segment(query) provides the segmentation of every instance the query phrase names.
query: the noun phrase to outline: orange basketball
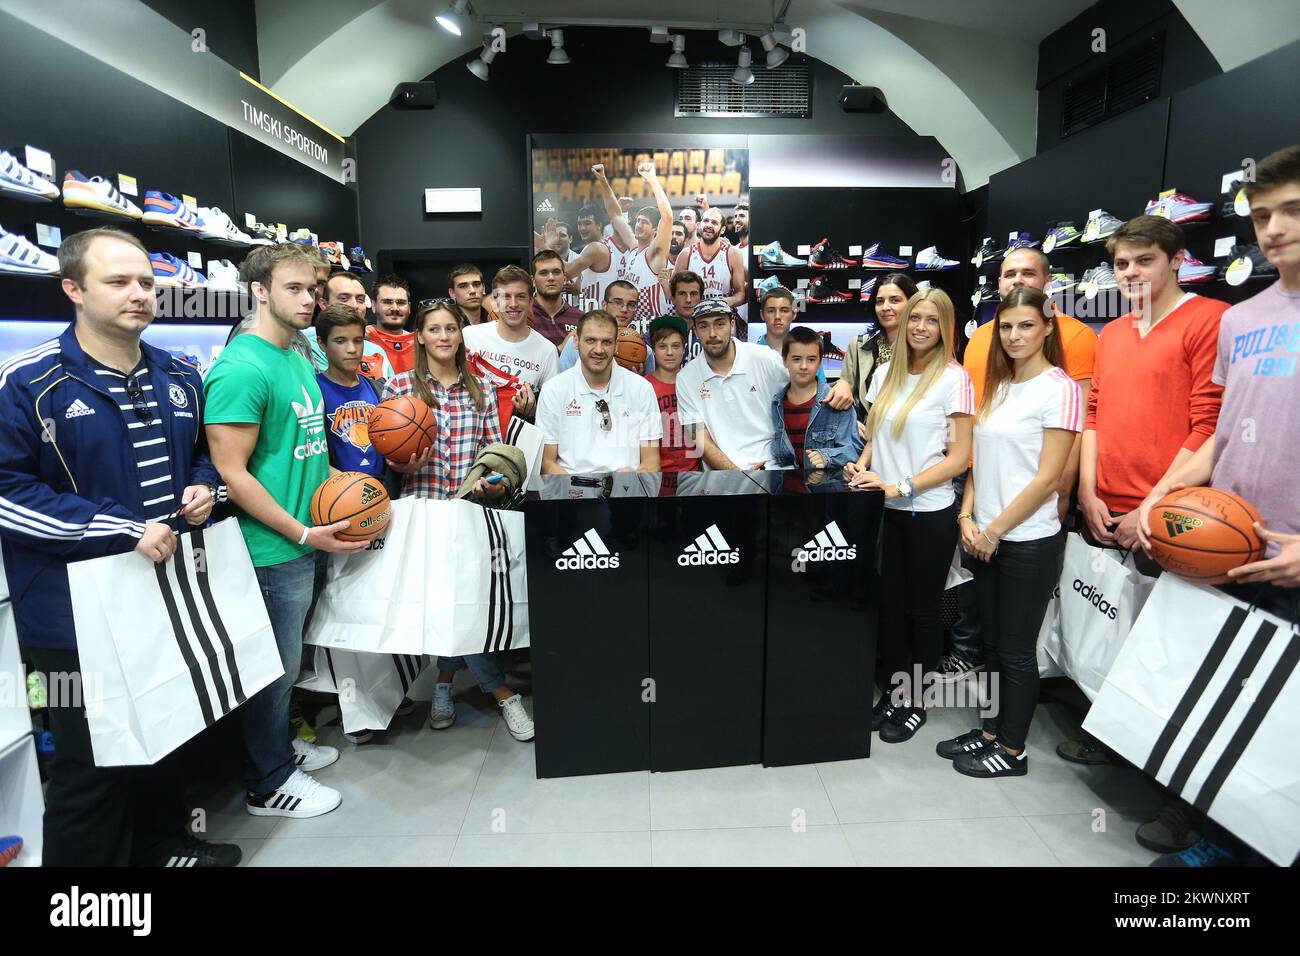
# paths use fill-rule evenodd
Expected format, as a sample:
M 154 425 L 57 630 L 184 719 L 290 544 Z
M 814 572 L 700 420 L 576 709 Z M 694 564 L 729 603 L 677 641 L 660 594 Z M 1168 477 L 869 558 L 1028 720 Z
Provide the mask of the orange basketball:
M 1199 583 L 1214 584 L 1228 582 L 1226 571 L 1263 558 L 1265 545 L 1253 529 L 1253 522 L 1261 521 L 1259 513 L 1253 505 L 1235 494 L 1211 487 L 1193 487 L 1171 493 L 1155 504 L 1150 513 L 1151 555 L 1164 569 Z
M 311 519 L 315 525 L 329 525 L 346 519 L 350 526 L 336 535 L 340 539 L 352 541 L 370 540 L 385 534 L 391 517 L 391 502 L 382 482 L 373 476 L 358 472 L 346 472 L 334 475 L 321 484 L 311 499 Z
M 436 423 L 432 409 L 422 401 L 412 396 L 401 396 L 381 403 L 374 408 L 369 418 L 367 430 L 372 446 L 387 459 L 403 464 L 409 461 L 412 455 L 419 456 L 433 443 Z
M 615 359 L 621 366 L 635 372 L 640 372 L 647 355 L 647 350 L 644 339 L 637 330 L 629 326 L 619 330 L 616 344 Z

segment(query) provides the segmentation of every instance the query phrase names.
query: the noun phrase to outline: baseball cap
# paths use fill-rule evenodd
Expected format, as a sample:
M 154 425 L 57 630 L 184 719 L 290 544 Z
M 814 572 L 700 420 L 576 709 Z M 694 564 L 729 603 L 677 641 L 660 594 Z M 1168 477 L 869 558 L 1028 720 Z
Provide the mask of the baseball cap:
M 719 298 L 711 298 L 703 300 L 693 308 L 692 320 L 718 314 L 732 315 L 732 310 L 726 302 Z
M 674 315 L 665 315 L 651 321 L 648 328 L 648 333 L 651 337 L 660 329 L 668 329 L 679 332 L 685 340 L 689 335 L 686 320 Z

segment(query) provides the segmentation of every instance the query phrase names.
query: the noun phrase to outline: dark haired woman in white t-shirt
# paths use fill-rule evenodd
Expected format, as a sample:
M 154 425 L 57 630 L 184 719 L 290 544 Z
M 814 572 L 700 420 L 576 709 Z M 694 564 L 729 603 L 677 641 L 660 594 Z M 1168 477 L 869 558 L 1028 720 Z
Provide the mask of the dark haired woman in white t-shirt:
M 964 775 L 987 778 L 1021 775 L 1027 772 L 1026 738 L 1040 691 L 1036 642 L 1050 597 L 1060 575 L 1065 541 L 1058 515 L 1056 487 L 1085 414 L 1080 388 L 1062 368 L 1062 351 L 1054 312 L 1044 293 L 1024 285 L 1010 291 L 997 310 L 995 341 L 988 358 L 985 392 L 975 418 L 973 474 L 966 485 L 959 521 L 962 547 L 977 559 L 974 580 L 987 662 L 988 701 L 982 726 L 938 745 L 937 752 Z

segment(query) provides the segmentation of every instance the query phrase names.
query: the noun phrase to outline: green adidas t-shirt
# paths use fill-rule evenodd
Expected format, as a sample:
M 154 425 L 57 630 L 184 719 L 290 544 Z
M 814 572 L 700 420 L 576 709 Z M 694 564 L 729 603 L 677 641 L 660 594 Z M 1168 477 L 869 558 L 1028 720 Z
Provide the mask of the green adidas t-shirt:
M 213 363 L 205 380 L 205 423 L 210 424 L 259 423 L 258 439 L 248 463 L 248 470 L 286 511 L 305 524 L 310 524 L 310 500 L 316 489 L 330 476 L 322 397 L 312 366 L 298 351 L 280 348 L 255 335 L 245 334 L 232 340 Z M 238 517 L 254 566 L 261 567 L 282 563 L 310 553 L 312 549 L 289 540 L 243 512 Z

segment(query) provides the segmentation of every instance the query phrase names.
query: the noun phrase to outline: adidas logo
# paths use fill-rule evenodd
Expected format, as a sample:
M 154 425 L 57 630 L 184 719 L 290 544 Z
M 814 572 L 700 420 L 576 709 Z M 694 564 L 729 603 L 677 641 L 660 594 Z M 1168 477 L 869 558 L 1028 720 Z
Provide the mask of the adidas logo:
M 1074 579 L 1073 588 L 1078 593 L 1101 613 L 1111 620 L 1116 620 L 1118 607 L 1103 599 L 1105 595 L 1090 584 L 1085 585 L 1080 579 Z
M 678 557 L 676 562 L 681 566 L 707 566 L 739 563 L 740 553 L 738 549 L 733 549 L 726 541 L 715 523 L 697 537 L 693 543 L 688 545 Z
M 323 399 L 313 406 L 311 398 L 305 386 L 303 386 L 304 403 L 291 402 L 293 412 L 299 420 L 300 426 L 307 430 L 308 435 L 314 435 L 324 431 L 325 426 L 323 412 Z
M 589 530 L 580 538 L 555 561 L 555 567 L 560 570 L 618 569 L 620 562 L 619 553 L 611 553 L 594 528 Z
M 96 411 L 83 403 L 80 399 L 76 399 L 67 409 L 65 415 L 65 419 L 93 415 Z
M 1204 522 L 1200 517 L 1167 511 L 1162 514 L 1169 537 L 1173 538 L 1185 532 L 1193 530 L 1202 526 Z
M 792 553 L 795 560 L 795 571 L 802 570 L 799 565 L 810 562 L 845 561 L 857 560 L 857 546 L 849 544 L 838 527 L 837 522 L 833 521 L 800 548 L 794 549 Z
M 546 198 L 536 206 L 536 212 L 552 212 L 556 211 L 556 207 L 549 198 Z

